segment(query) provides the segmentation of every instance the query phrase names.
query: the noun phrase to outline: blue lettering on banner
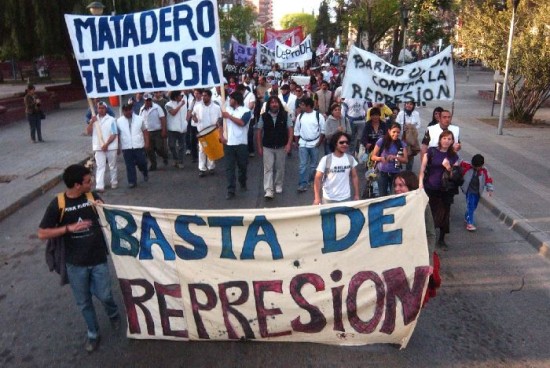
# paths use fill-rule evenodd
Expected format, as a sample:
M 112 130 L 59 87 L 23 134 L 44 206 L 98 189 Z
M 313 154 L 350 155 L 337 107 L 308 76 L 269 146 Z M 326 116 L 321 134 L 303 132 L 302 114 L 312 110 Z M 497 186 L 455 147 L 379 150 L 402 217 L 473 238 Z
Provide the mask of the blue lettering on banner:
M 335 207 L 327 209 L 321 210 L 323 238 L 323 244 L 322 253 L 338 252 L 347 249 L 357 241 L 365 222 L 365 218 L 360 210 L 349 207 Z M 350 231 L 342 238 L 337 240 L 336 215 L 340 215 L 348 216 L 350 223 Z
M 254 220 L 248 228 L 244 243 L 241 259 L 255 259 L 254 255 L 254 251 L 258 243 L 263 241 L 268 244 L 271 250 L 273 259 L 282 259 L 283 255 L 282 250 L 277 238 L 275 230 L 272 224 L 267 220 L 265 216 L 256 216 Z M 263 235 L 258 234 L 261 228 Z
M 148 260 L 153 259 L 152 251 L 151 249 L 153 245 L 158 245 L 164 253 L 164 260 L 175 260 L 175 253 L 174 251 L 165 237 L 156 220 L 149 212 L 144 212 L 142 216 L 141 243 L 139 255 L 139 260 Z M 151 232 L 153 232 L 155 237 L 151 238 Z
M 385 224 L 391 224 L 395 223 L 394 215 L 384 215 L 384 209 L 403 206 L 406 204 L 406 199 L 403 195 L 399 197 L 392 198 L 379 202 L 370 204 L 368 208 L 369 226 L 369 235 L 371 247 L 376 248 L 389 245 L 398 245 L 402 244 L 402 229 L 397 229 L 385 232 L 383 228 Z
M 175 244 L 175 250 L 178 257 L 185 260 L 196 260 L 205 258 L 208 252 L 208 248 L 203 238 L 192 233 L 189 228 L 189 224 L 194 224 L 200 226 L 206 226 L 206 222 L 200 216 L 193 216 L 181 215 L 177 217 L 174 225 L 176 234 L 180 236 L 185 241 L 195 248 L 192 250 L 183 246 L 184 245 Z
M 141 36 L 140 34 L 142 44 L 151 44 L 157 39 L 158 24 L 155 12 L 151 11 L 142 12 L 140 18 L 140 22 Z M 150 31 L 150 34 L 147 32 Z M 148 20 L 150 23 L 149 25 Z
M 208 217 L 208 225 L 211 227 L 221 227 L 222 233 L 222 250 L 220 258 L 233 259 L 237 259 L 233 251 L 233 247 L 231 233 L 231 228 L 234 226 L 243 226 L 243 216 L 227 216 L 225 217 Z
M 115 254 L 121 256 L 130 256 L 135 257 L 138 255 L 140 247 L 139 244 L 139 240 L 132 235 L 137 231 L 137 225 L 132 215 L 126 211 L 116 210 L 104 209 L 105 216 L 111 230 L 111 251 Z M 120 229 L 117 218 L 121 218 L 125 220 L 126 225 Z M 121 245 L 121 240 L 123 240 L 130 246 L 129 248 Z

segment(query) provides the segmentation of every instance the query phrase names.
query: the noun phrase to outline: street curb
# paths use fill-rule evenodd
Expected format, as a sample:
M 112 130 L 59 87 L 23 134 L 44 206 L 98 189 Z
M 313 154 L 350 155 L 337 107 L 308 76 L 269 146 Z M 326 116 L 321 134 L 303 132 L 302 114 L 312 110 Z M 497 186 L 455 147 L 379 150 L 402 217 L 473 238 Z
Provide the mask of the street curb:
M 534 227 L 527 222 L 529 221 L 518 214 L 518 213 L 498 200 L 491 198 L 481 197 L 481 203 L 514 231 L 520 235 L 536 249 L 538 253 L 548 259 L 550 259 L 550 236 L 544 232 Z
M 54 187 L 60 182 L 62 181 L 62 173 L 48 180 L 37 188 L 33 190 L 27 194 L 18 199 L 14 202 L 5 208 L 0 210 L 0 222 L 1 222 L 8 217 L 13 214 L 21 208 L 25 206 Z M 83 164 L 88 161 L 89 157 L 86 158 L 76 163 L 78 164 Z

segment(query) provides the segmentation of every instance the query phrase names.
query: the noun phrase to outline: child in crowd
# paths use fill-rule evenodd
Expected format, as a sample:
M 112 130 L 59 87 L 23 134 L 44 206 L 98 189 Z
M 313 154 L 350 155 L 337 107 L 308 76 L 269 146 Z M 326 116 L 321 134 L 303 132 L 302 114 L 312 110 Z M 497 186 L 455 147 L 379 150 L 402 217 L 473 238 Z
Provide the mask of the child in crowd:
M 464 161 L 460 164 L 463 172 L 464 182 L 461 188 L 465 194 L 467 207 L 465 215 L 466 230 L 471 231 L 475 231 L 476 229 L 474 222 L 474 213 L 477 207 L 481 195 L 484 189 L 488 192 L 489 196 L 492 196 L 493 189 L 493 180 L 484 166 L 484 158 L 481 154 L 477 154 L 472 157 L 471 163 Z

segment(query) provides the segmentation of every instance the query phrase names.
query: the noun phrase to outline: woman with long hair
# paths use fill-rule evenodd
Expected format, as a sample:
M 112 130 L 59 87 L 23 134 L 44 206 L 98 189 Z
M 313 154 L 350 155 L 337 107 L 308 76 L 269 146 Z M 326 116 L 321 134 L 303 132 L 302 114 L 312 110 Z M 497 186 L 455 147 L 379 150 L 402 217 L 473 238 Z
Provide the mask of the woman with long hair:
M 445 234 L 450 233 L 450 208 L 456 191 L 446 190 L 443 184 L 443 175 L 445 171 L 451 172 L 452 166 L 458 163 L 459 158 L 453 147 L 454 141 L 454 136 L 451 131 L 445 130 L 439 135 L 438 147 L 430 147 L 422 159 L 422 163 L 419 174 L 420 187 L 423 187 L 429 198 L 429 203 L 432 213 L 435 227 L 439 229 L 439 237 L 436 244 L 444 250 L 448 250 L 448 246 L 445 241 Z
M 330 145 L 331 137 L 337 132 L 344 132 L 351 135 L 351 127 L 348 120 L 342 113 L 342 109 L 340 104 L 335 103 L 330 106 L 329 115 L 326 120 L 325 125 L 325 154 L 328 154 L 332 152 Z
M 393 178 L 397 173 L 401 171 L 401 165 L 408 163 L 408 157 L 406 143 L 401 141 L 400 137 L 401 127 L 398 123 L 394 123 L 389 128 L 383 138 L 378 139 L 372 152 L 371 157 L 373 161 L 378 162 L 378 168 L 379 172 L 378 179 L 379 196 L 385 196 L 391 193 L 393 185 Z

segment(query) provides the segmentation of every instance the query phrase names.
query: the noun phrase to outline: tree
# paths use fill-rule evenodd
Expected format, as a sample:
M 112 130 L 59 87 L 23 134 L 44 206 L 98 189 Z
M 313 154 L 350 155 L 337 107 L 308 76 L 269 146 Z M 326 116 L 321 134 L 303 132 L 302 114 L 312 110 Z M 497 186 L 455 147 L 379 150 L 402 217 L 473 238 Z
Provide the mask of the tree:
M 531 123 L 536 112 L 550 96 L 550 29 L 550 2 L 543 0 L 531 0 L 522 2 L 517 9 L 515 29 L 510 63 L 508 84 L 509 88 L 510 106 L 509 118 L 514 121 Z M 488 66 L 496 70 L 504 71 L 506 62 L 507 44 L 504 40 L 508 39 L 510 21 L 512 12 L 511 8 L 500 11 L 490 3 L 479 4 L 473 0 L 469 0 L 463 11 L 463 25 L 459 35 L 459 47 L 463 48 L 466 56 L 474 56 L 479 58 Z
M 337 29 L 330 21 L 329 8 L 328 4 L 325 0 L 320 3 L 319 10 L 318 17 L 317 17 L 315 30 L 313 34 L 313 43 L 317 45 L 323 40 L 325 44 L 329 44 L 333 45 L 336 39 L 336 35 Z
M 64 14 L 89 14 L 86 6 L 90 0 L 68 0 L 46 1 L 16 0 L 3 0 L 4 11 L 0 17 L 0 58 L 29 61 L 43 55 L 53 56 L 62 54 L 68 62 L 71 69 L 71 83 L 79 85 L 82 81 L 72 52 L 72 48 L 64 18 Z M 135 12 L 155 7 L 155 0 L 129 0 L 124 2 L 119 2 L 120 9 L 116 9 L 118 13 Z M 104 13 L 109 14 L 112 10 L 108 3 Z
M 280 21 L 281 26 L 283 29 L 287 29 L 299 26 L 303 26 L 303 30 L 305 37 L 309 34 L 314 34 L 316 27 L 316 20 L 314 16 L 310 14 L 304 13 L 293 13 L 291 14 L 285 14 Z
M 247 6 L 236 5 L 231 7 L 228 11 L 219 11 L 221 39 L 223 43 L 228 42 L 233 34 L 240 42 L 246 41 L 246 34 L 253 29 L 253 24 L 256 18 L 253 7 L 247 5 Z

